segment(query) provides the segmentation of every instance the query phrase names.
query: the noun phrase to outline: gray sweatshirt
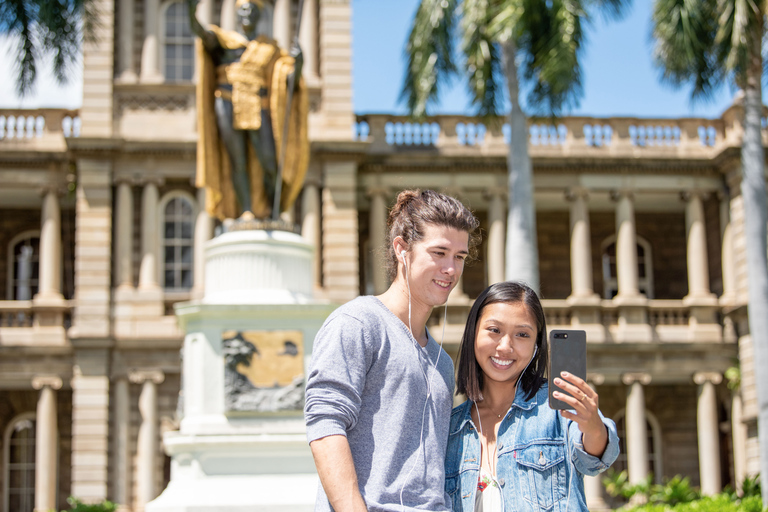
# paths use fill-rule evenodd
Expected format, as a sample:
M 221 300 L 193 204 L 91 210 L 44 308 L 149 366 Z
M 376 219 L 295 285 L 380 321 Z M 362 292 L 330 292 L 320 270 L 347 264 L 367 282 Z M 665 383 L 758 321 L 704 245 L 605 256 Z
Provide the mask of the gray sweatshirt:
M 450 502 L 444 493 L 444 461 L 454 389 L 453 361 L 430 335 L 426 348 L 420 347 L 405 325 L 375 297 L 365 295 L 345 304 L 330 315 L 316 336 L 306 388 L 305 418 L 309 442 L 331 435 L 346 435 L 350 446 L 361 492 L 369 511 L 390 511 L 413 510 L 448 511 Z M 315 510 L 332 510 L 321 485 Z

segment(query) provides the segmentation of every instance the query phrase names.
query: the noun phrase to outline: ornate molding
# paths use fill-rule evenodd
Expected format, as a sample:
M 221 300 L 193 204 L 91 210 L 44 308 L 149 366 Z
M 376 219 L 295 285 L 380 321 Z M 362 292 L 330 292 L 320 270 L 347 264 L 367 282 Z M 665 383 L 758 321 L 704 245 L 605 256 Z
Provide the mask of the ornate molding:
M 642 372 L 629 372 L 621 375 L 621 381 L 626 385 L 631 385 L 637 382 L 645 386 L 651 383 L 652 378 L 650 373 Z
M 39 375 L 33 377 L 32 382 L 33 389 L 40 390 L 45 387 L 49 387 L 54 390 L 58 390 L 62 388 L 63 383 L 62 378 L 57 375 Z
M 708 382 L 710 382 L 715 385 L 719 385 L 722 381 L 723 377 L 722 373 L 710 371 L 710 372 L 705 371 L 694 373 L 693 377 L 693 381 L 698 385 L 702 385 Z
M 146 382 L 151 382 L 158 385 L 164 381 L 165 375 L 163 371 L 155 369 L 153 370 L 129 370 L 128 374 L 128 378 L 131 383 L 138 384 L 142 384 Z

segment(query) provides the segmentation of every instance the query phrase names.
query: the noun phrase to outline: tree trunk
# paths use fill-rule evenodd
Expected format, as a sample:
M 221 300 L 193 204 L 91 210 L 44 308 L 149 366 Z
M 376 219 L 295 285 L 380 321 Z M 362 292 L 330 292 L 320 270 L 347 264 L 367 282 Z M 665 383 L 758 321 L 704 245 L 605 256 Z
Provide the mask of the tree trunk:
M 535 208 L 532 179 L 532 166 L 528 148 L 528 131 L 526 118 L 520 107 L 519 100 L 519 90 L 516 61 L 516 46 L 511 37 L 503 46 L 504 63 L 511 108 L 508 116 L 511 138 L 507 160 L 508 168 L 508 208 L 505 258 L 506 264 L 505 279 L 525 282 L 539 294 L 539 274 Z
M 763 503 L 768 503 L 768 370 L 768 317 L 768 260 L 766 242 L 767 215 L 766 210 L 766 187 L 764 169 L 764 152 L 762 144 L 761 124 L 762 104 L 761 81 L 762 72 L 761 41 L 763 25 L 761 16 L 757 31 L 750 46 L 750 61 L 747 71 L 744 104 L 744 136 L 742 146 L 742 175 L 741 192 L 743 200 L 748 280 L 748 299 L 749 327 L 754 353 L 754 362 L 759 413 L 758 424 L 760 451 L 760 468 Z

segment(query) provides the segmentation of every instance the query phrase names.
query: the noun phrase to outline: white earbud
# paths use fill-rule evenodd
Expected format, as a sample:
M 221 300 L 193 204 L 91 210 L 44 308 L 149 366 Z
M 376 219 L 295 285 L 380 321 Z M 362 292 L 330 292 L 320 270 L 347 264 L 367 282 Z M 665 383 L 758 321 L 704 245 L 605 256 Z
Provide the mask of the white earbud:
M 404 250 L 400 253 L 402 261 L 405 267 L 406 265 L 407 267 L 406 259 L 405 261 L 406 251 Z

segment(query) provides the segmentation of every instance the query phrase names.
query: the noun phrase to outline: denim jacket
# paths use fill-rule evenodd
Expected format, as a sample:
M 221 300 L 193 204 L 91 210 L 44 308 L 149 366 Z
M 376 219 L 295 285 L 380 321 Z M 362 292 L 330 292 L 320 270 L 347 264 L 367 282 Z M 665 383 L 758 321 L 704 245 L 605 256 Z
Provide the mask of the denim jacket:
M 565 419 L 548 405 L 548 385 L 544 384 L 530 401 L 526 401 L 522 386 L 518 387 L 514 401 L 498 429 L 496 475 L 501 491 L 503 512 L 523 512 L 534 511 L 573 512 L 588 511 L 584 493 L 583 475 L 594 476 L 607 469 L 619 455 L 619 440 L 614 422 L 601 416 L 608 432 L 608 444 L 601 458 L 595 457 L 584 451 L 581 431 L 575 422 Z M 473 402 L 467 401 L 453 409 L 446 455 L 446 492 L 451 498 L 453 511 L 472 512 L 474 507 L 480 469 L 480 438 L 470 414 Z M 566 428 L 567 439 L 572 465 L 568 463 L 566 448 Z

